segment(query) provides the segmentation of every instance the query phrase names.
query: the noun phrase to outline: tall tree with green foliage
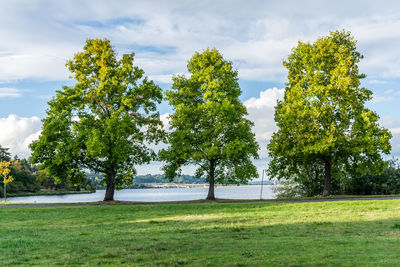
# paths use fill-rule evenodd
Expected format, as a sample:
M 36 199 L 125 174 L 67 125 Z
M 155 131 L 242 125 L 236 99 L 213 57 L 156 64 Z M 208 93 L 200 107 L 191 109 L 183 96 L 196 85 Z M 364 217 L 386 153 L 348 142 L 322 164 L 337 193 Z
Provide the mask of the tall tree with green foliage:
M 170 130 L 168 137 L 169 148 L 160 152 L 160 158 L 168 163 L 163 168 L 168 178 L 172 179 L 180 174 L 182 166 L 192 164 L 199 166 L 195 174 L 196 178 L 205 176 L 210 185 L 207 200 L 215 199 L 214 190 L 214 183 L 227 184 L 235 184 L 244 183 L 258 174 L 256 168 L 251 161 L 252 157 L 257 158 L 259 147 L 251 130 L 253 123 L 245 118 L 247 111 L 245 107 L 239 100 L 241 92 L 238 82 L 237 71 L 232 69 L 232 64 L 224 59 L 217 49 L 208 49 L 202 53 L 195 53 L 187 64 L 190 75 L 189 79 L 182 75 L 174 76 L 172 88 L 166 94 L 166 98 L 174 109 L 174 113 L 170 115 Z
M 335 177 L 346 174 L 361 175 L 367 171 L 372 172 L 382 170 L 386 163 L 382 159 L 381 154 L 390 152 L 391 147 L 389 142 L 391 135 L 388 130 L 378 125 L 379 115 L 365 107 L 365 103 L 372 98 L 372 92 L 360 86 L 360 80 L 366 76 L 359 73 L 358 63 L 364 57 L 356 50 L 356 42 L 349 32 L 343 31 L 334 31 L 328 36 L 319 38 L 313 43 L 299 42 L 283 65 L 288 69 L 288 80 L 283 101 L 278 101 L 275 112 L 275 120 L 279 129 L 273 135 L 268 147 L 271 160 L 269 167 L 269 173 L 272 177 L 283 178 L 293 177 L 295 182 L 302 182 L 313 177 L 322 177 L 323 181 L 323 195 L 328 196 L 331 192 L 332 173 Z M 322 168 L 323 175 L 318 175 Z
M 132 179 L 136 173 L 135 165 L 147 163 L 154 158 L 156 154 L 145 144 L 159 141 L 163 133 L 156 104 L 162 101 L 162 90 L 145 76 L 143 70 L 134 65 L 134 53 L 125 54 L 118 60 L 116 53 L 108 40 L 93 39 L 87 40 L 83 52 L 79 52 L 66 64 L 76 82 L 74 86 L 64 86 L 50 102 L 46 117 L 43 121 L 42 133 L 38 140 L 31 144 L 33 162 L 40 163 L 42 167 L 46 169 L 49 175 L 59 180 L 68 179 L 74 183 L 84 180 L 84 169 L 105 174 L 104 182 L 107 186 L 104 201 L 114 200 L 114 191 L 132 183 Z

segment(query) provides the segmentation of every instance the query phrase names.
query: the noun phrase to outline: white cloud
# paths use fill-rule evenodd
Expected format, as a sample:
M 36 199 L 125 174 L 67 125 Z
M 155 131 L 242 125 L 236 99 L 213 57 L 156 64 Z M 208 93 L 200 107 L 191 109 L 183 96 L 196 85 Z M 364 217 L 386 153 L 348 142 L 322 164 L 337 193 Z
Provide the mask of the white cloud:
M 389 81 L 382 80 L 370 79 L 372 80 L 367 80 L 367 83 L 372 84 L 387 84 L 388 82 Z
M 0 57 L 0 73 L 2 77 L 1 80 L 4 82 L 14 81 L 16 80 L 32 78 L 50 80 L 61 80 L 65 79 L 69 76 L 65 67 L 66 60 L 55 58 L 49 55 L 42 55 L 34 54 L 34 51 L 30 54 L 20 53 L 16 51 L 15 54 Z M 55 51 L 54 53 L 60 53 Z
M 113 44 L 122 52 L 135 50 L 138 64 L 157 82 L 169 82 L 172 74 L 185 71 L 187 61 L 195 51 L 200 51 L 208 47 L 216 47 L 230 60 L 237 64 L 241 79 L 264 81 L 282 81 L 287 76 L 281 62 L 299 40 L 312 41 L 319 36 L 327 35 L 330 30 L 345 28 L 351 30 L 359 42 L 360 49 L 366 58 L 361 62 L 362 70 L 378 82 L 388 77 L 400 78 L 400 34 L 397 30 L 400 25 L 400 5 L 395 2 L 387 2 L 383 5 L 373 1 L 336 1 L 332 3 L 317 1 L 307 1 L 301 4 L 295 0 L 283 6 L 280 1 L 170 1 L 166 2 L 156 1 L 72 1 L 14 1 L 4 2 L 0 11 L 0 23 L 5 26 L 0 28 L 0 34 L 5 41 L 0 44 L 0 82 L 24 79 L 63 80 L 69 76 L 64 64 L 66 60 L 82 49 L 85 38 L 110 38 Z M 362 12 L 358 7 L 361 2 L 363 6 Z
M 170 113 L 167 113 L 160 115 L 160 119 L 163 124 L 164 128 L 164 129 L 168 130 L 169 129 L 170 117 Z
M 393 136 L 394 135 L 400 135 L 400 127 L 398 128 L 394 128 L 390 129 L 390 130 Z
M 152 75 L 148 76 L 149 79 L 155 81 L 159 83 L 172 83 L 172 75 L 168 74 L 164 75 Z
M 386 96 L 374 95 L 372 100 L 370 101 L 373 103 L 389 103 L 394 101 L 395 100 L 394 97 L 390 96 Z
M 400 155 L 400 127 L 396 127 L 398 128 L 391 128 L 389 129 L 392 134 L 391 145 L 392 145 L 392 149 L 391 154 L 399 157 Z M 397 125 L 400 126 L 400 124 Z
M 274 120 L 275 106 L 277 103 L 277 101 L 283 99 L 284 93 L 284 89 L 272 88 L 261 92 L 258 98 L 253 97 L 246 101 L 244 103 L 249 113 L 248 118 L 255 123 L 253 129 L 256 135 L 256 138 L 260 145 L 261 149 L 259 154 L 261 158 L 265 158 L 267 155 L 267 144 L 272 136 L 273 132 L 277 130 L 276 124 Z
M 0 98 L 13 97 L 21 97 L 22 95 L 19 89 L 13 88 L 0 88 Z
M 330 30 L 343 29 L 351 30 L 358 42 L 359 51 L 366 57 L 360 62 L 360 70 L 368 75 L 370 84 L 384 84 L 393 79 L 400 78 L 400 44 L 400 4 L 396 1 L 386 1 L 384 5 L 376 1 L 328 1 L 306 0 L 302 2 L 289 1 L 284 5 L 279 0 L 263 1 L 155 1 L 91 0 L 51 1 L 40 0 L 36 1 L 3 1 L 0 11 L 0 34 L 5 41 L 0 43 L 0 83 L 24 79 L 53 80 L 65 80 L 68 76 L 68 71 L 64 65 L 76 52 L 81 51 L 86 38 L 109 38 L 120 54 L 132 51 L 136 52 L 135 61 L 155 82 L 170 83 L 172 74 L 185 72 L 187 62 L 195 51 L 200 51 L 209 47 L 216 47 L 222 52 L 225 58 L 232 61 L 239 72 L 239 77 L 244 80 L 281 82 L 286 80 L 287 73 L 281 62 L 299 41 L 313 41 L 319 36 L 326 36 Z M 256 123 L 255 130 L 264 152 L 267 140 L 275 129 L 273 118 L 275 101 L 284 94 L 277 88 L 263 91 L 258 98 L 249 99 L 245 103 L 249 111 L 249 117 Z M 394 102 L 400 92 L 373 97 L 375 102 Z M 0 97 L 16 97 L 21 95 L 21 91 L 11 88 L 2 88 L 0 92 Z M 7 139 L 10 144 L 23 144 L 25 141 L 12 142 Z M 0 143 L 6 140 L 2 130 Z M 25 140 L 36 131 L 23 136 Z M 18 120 L 33 118 L 18 118 Z
M 272 88 L 264 91 L 260 92 L 259 98 L 253 97 L 244 102 L 244 105 L 248 108 L 254 108 L 258 110 L 266 108 L 274 108 L 276 105 L 278 100 L 282 99 L 284 94 L 284 89 Z
M 38 138 L 40 134 L 41 130 L 41 119 L 38 117 L 21 117 L 14 115 L 10 115 L 6 118 L 0 118 L 0 145 L 3 147 L 10 148 L 10 152 L 13 156 L 17 155 L 20 157 L 27 157 L 30 155 L 30 151 L 28 147 L 30 143 Z
M 400 122 L 399 118 L 395 118 L 391 116 L 386 116 L 381 118 L 379 122 L 380 126 L 387 128 L 392 134 L 392 138 L 390 142 L 391 142 L 392 148 L 391 155 L 400 156 Z

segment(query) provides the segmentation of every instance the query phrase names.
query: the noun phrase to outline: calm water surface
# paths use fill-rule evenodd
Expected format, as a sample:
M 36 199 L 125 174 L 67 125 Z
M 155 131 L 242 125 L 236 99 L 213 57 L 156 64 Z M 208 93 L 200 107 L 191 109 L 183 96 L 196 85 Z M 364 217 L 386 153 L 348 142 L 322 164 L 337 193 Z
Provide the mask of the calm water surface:
M 139 201 L 148 202 L 171 201 L 196 200 L 206 198 L 209 189 L 196 187 L 194 188 L 165 188 L 143 189 L 126 189 L 115 192 L 115 200 L 126 201 Z M 85 194 L 72 194 L 49 196 L 38 196 L 16 197 L 11 197 L 7 199 L 8 202 L 17 203 L 66 203 L 102 201 L 105 194 L 105 190 L 97 190 L 97 193 Z M 260 199 L 260 194 L 261 186 L 220 186 L 215 188 L 215 195 L 217 198 L 232 199 Z M 263 199 L 271 199 L 276 197 L 271 186 L 264 186 L 262 195 Z

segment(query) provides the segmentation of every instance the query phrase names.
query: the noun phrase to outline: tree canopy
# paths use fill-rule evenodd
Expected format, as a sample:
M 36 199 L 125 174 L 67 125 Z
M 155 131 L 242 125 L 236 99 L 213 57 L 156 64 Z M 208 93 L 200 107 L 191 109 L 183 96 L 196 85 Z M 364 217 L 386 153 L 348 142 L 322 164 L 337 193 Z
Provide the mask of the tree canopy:
M 9 150 L 9 148 L 5 148 L 0 145 L 0 161 L 10 161 L 11 159 L 11 155 L 8 150 Z
M 319 38 L 313 43 L 299 42 L 283 64 L 288 69 L 288 80 L 283 101 L 278 101 L 275 112 L 275 120 L 279 129 L 273 135 L 268 147 L 271 160 L 269 167 L 269 174 L 273 177 L 282 178 L 291 178 L 296 182 L 309 182 L 312 178 L 323 187 L 323 196 L 331 194 L 331 178 L 336 179 L 348 175 L 360 175 L 368 171 L 380 171 L 386 165 L 380 154 L 390 152 L 391 147 L 389 142 L 391 135 L 388 130 L 378 125 L 379 116 L 371 110 L 365 107 L 365 103 L 372 98 L 372 91 L 360 86 L 360 80 L 366 76 L 359 73 L 358 64 L 363 57 L 356 49 L 356 42 L 349 32 L 343 31 L 334 31 L 328 36 Z
M 78 182 L 84 179 L 84 169 L 105 174 L 104 179 L 107 188 L 104 200 L 114 200 L 114 189 L 120 189 L 125 185 L 131 184 L 132 178 L 136 173 L 135 165 L 147 163 L 154 158 L 156 154 L 145 144 L 159 141 L 163 133 L 156 104 L 162 101 L 162 90 L 145 76 L 142 69 L 134 65 L 134 53 L 126 54 L 119 58 L 108 40 L 93 39 L 86 41 L 83 51 L 76 54 L 66 65 L 76 82 L 74 86 L 64 86 L 50 102 L 39 139 L 31 144 L 33 162 L 39 162 L 47 171 L 49 175 L 59 180 L 69 179 L 73 182 Z
M 246 182 L 257 175 L 256 167 L 251 162 L 252 157 L 257 158 L 259 147 L 251 130 L 253 123 L 246 118 L 247 110 L 239 99 L 241 92 L 238 82 L 237 71 L 233 69 L 231 63 L 223 59 L 222 55 L 215 49 L 208 49 L 201 53 L 195 53 L 188 63 L 189 78 L 182 75 L 174 76 L 172 88 L 166 94 L 166 98 L 175 111 L 170 116 L 170 131 L 168 135 L 169 148 L 160 151 L 160 158 L 168 163 L 163 168 L 168 178 L 172 179 L 180 174 L 182 165 L 194 164 L 198 166 L 195 176 L 200 177 L 205 176 L 210 185 L 207 199 L 214 199 L 214 183 L 229 184 L 236 184 Z

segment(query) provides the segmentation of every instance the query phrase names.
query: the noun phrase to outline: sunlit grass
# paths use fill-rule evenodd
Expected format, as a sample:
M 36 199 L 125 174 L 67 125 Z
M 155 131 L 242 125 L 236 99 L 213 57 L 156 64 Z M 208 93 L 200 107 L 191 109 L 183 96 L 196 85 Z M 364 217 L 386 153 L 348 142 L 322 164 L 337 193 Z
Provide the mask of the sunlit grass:
M 156 205 L 138 206 L 90 206 L 27 208 L 12 208 L 0 209 L 0 265 L 40 266 L 47 265 L 84 265 L 125 266 L 130 265 L 149 266 L 176 266 L 181 265 L 204 266 L 261 266 L 265 265 L 290 266 L 359 266 L 400 265 L 400 200 L 385 200 L 383 201 L 353 201 L 306 203 L 276 203 Z

